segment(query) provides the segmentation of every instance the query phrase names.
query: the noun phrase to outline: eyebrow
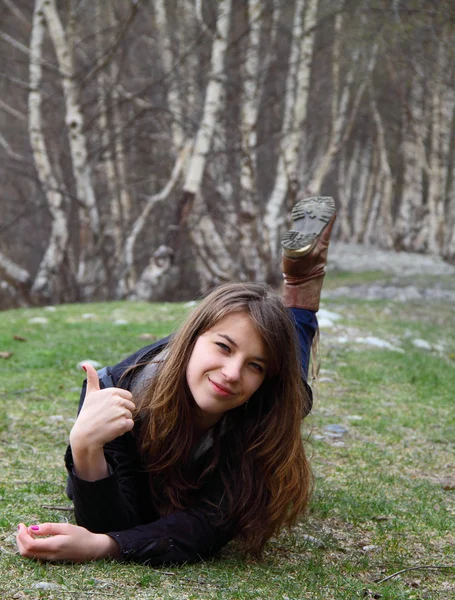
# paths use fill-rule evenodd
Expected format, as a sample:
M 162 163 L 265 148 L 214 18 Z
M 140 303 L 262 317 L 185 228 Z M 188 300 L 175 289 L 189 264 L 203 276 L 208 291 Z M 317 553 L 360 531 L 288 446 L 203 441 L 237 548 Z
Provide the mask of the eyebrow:
M 228 341 L 236 348 L 238 347 L 237 343 L 229 336 L 225 334 L 221 333 L 217 333 L 217 335 L 227 340 Z M 253 356 L 252 358 L 257 361 L 262 362 L 267 365 L 267 360 L 263 357 L 257 356 Z

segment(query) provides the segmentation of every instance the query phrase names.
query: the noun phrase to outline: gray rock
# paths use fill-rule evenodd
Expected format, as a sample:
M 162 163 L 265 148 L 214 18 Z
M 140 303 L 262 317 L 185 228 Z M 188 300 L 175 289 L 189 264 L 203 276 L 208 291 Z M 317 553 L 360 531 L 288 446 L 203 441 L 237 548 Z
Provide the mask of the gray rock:
M 374 336 L 367 336 L 365 337 L 358 337 L 354 339 L 356 343 L 364 344 L 372 346 L 383 349 L 386 349 L 397 352 L 404 353 L 403 349 L 396 346 L 385 340 L 383 340 Z
M 324 428 L 323 429 L 325 433 L 331 437 L 341 437 L 347 433 L 348 433 L 348 429 L 344 426 L 339 424 L 331 424 L 324 426 Z
M 379 549 L 379 546 L 373 545 L 365 545 L 367 546 L 363 546 L 362 550 L 366 552 L 370 552 Z
M 347 270 L 359 272 L 378 270 L 387 273 L 414 275 L 428 274 L 433 275 L 455 275 L 455 266 L 443 261 L 440 257 L 409 252 L 398 252 L 390 250 L 384 250 L 371 246 L 356 244 L 350 244 L 333 241 L 329 247 L 328 264 L 328 270 Z
M 60 590 L 61 586 L 57 584 L 48 582 L 40 582 L 33 584 L 31 587 L 35 589 L 42 590 Z
M 306 541 L 318 547 L 324 547 L 324 542 L 318 538 L 315 537 L 307 534 L 302 534 L 304 535 L 299 536 Z
M 416 347 L 421 349 L 430 350 L 432 349 L 432 347 L 430 343 L 423 339 L 418 338 L 413 340 L 412 339 L 412 344 Z

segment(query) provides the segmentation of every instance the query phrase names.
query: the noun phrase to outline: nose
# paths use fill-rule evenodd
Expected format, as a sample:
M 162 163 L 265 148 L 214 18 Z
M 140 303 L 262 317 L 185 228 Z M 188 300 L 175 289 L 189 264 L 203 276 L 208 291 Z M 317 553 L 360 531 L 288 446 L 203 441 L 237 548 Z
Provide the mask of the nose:
M 226 380 L 231 382 L 238 381 L 241 379 L 242 366 L 241 362 L 233 359 L 226 361 L 221 371 Z

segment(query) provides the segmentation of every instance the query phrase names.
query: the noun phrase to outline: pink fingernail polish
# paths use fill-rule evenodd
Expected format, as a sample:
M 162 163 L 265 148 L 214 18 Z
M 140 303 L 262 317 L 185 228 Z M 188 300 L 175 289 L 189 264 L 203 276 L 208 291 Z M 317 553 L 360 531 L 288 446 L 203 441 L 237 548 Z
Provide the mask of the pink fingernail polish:
M 35 531 L 39 530 L 39 526 L 31 526 L 31 529 Z

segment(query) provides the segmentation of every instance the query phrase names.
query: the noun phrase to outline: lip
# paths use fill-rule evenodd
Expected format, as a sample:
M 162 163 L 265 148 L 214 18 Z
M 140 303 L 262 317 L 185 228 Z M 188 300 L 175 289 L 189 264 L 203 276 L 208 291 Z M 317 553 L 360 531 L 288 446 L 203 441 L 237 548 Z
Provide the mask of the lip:
M 235 395 L 234 391 L 212 380 L 211 380 L 209 376 L 208 379 L 212 386 L 218 394 L 225 395 Z

